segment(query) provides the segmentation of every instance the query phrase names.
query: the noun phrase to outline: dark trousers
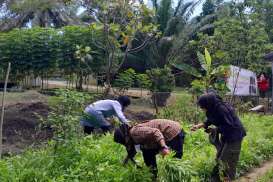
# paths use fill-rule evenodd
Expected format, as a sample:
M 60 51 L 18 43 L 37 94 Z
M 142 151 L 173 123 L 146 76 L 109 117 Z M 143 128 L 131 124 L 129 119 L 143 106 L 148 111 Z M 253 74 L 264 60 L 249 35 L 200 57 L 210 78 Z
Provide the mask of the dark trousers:
M 160 149 L 141 149 L 143 154 L 143 158 L 146 165 L 151 168 L 151 170 L 155 178 L 157 175 L 157 167 L 156 156 L 160 151 Z M 175 155 L 174 157 L 181 159 L 183 154 L 183 148 L 184 140 L 185 136 L 183 131 L 182 130 L 179 134 L 170 141 L 169 141 L 166 143 L 168 147 L 170 147 L 174 152 L 175 150 Z
M 211 182 L 219 182 L 221 181 L 220 174 L 220 170 L 221 168 L 224 176 L 224 177 L 229 179 L 230 180 L 234 180 L 236 176 L 236 166 L 239 160 L 240 153 L 241 149 L 241 145 L 242 141 L 232 142 L 229 143 L 222 141 L 220 137 L 219 138 L 219 133 L 216 133 L 216 130 L 213 130 L 210 135 L 210 142 L 216 147 L 217 151 L 216 159 L 217 163 L 212 172 L 211 177 Z
M 94 127 L 84 126 L 84 133 L 86 134 L 90 134 L 94 131 Z M 104 134 L 111 131 L 111 127 L 109 126 L 102 126 L 100 127 Z

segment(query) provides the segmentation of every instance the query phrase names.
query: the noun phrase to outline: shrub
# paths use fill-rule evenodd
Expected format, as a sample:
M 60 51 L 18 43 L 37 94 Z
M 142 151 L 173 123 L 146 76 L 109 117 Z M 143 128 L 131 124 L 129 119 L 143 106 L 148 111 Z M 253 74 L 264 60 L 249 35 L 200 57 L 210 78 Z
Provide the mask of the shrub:
M 74 91 L 63 89 L 61 89 L 56 91 L 56 96 L 54 96 L 55 100 L 59 101 L 51 108 L 51 111 L 48 116 L 48 120 L 43 122 L 47 125 L 51 126 L 54 132 L 54 138 L 60 140 L 71 139 L 75 137 L 76 137 L 82 133 L 81 128 L 79 124 L 79 121 L 83 111 L 86 101 L 92 102 L 92 97 L 88 94 L 81 92 Z
M 147 71 L 147 73 L 151 81 L 151 83 L 150 90 L 153 92 L 169 92 L 173 91 L 174 87 L 174 76 L 171 72 L 171 69 L 167 67 L 163 68 L 155 68 Z
M 118 77 L 114 82 L 114 86 L 119 88 L 119 91 L 124 92 L 126 91 L 133 86 L 135 82 L 136 74 L 134 70 L 130 68 L 130 69 L 127 70 L 119 74 Z
M 140 88 L 141 88 L 141 97 L 142 95 L 142 89 L 149 89 L 151 87 L 151 83 L 152 84 L 150 79 L 147 74 L 137 74 L 136 77 L 137 86 Z

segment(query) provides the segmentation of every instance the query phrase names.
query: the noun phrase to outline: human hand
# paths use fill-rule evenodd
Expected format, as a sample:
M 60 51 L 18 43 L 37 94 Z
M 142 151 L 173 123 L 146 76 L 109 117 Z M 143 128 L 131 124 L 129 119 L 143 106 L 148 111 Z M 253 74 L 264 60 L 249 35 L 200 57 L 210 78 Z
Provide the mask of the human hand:
M 207 128 L 206 130 L 205 128 L 205 132 L 209 134 L 211 133 L 213 129 L 211 128 Z
M 195 131 L 205 126 L 203 125 L 205 124 L 201 123 L 193 126 L 192 125 L 191 131 Z
M 161 155 L 164 157 L 170 154 L 170 151 L 168 147 L 166 146 L 162 149 L 161 150 Z
M 199 129 L 198 126 L 199 125 L 194 125 L 191 127 L 191 131 L 193 131 L 193 132 Z

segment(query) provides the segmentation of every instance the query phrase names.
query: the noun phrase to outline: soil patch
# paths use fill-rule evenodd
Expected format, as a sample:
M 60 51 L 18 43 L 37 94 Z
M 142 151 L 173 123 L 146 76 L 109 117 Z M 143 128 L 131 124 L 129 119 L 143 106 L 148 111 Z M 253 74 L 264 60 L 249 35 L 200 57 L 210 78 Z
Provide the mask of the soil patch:
M 238 179 L 237 182 L 256 182 L 259 178 L 259 177 L 263 176 L 269 171 L 273 169 L 273 157 L 271 160 L 266 162 L 258 168 L 253 168 L 250 172 L 243 176 Z M 273 179 L 272 180 L 273 182 Z
M 26 148 L 30 146 L 34 146 L 42 142 L 47 140 L 52 137 L 52 132 L 50 128 L 41 130 L 39 130 L 39 124 L 41 123 L 40 118 L 46 118 L 48 115 L 49 109 L 48 105 L 42 102 L 37 102 L 33 103 L 19 103 L 12 105 L 10 105 L 5 108 L 5 112 L 3 128 L 3 154 L 17 154 L 21 152 Z
M 133 121 L 142 122 L 146 120 L 148 120 L 155 119 L 156 117 L 155 115 L 151 113 L 146 111 L 136 112 L 130 110 L 126 110 L 125 113 L 126 118 L 129 120 Z

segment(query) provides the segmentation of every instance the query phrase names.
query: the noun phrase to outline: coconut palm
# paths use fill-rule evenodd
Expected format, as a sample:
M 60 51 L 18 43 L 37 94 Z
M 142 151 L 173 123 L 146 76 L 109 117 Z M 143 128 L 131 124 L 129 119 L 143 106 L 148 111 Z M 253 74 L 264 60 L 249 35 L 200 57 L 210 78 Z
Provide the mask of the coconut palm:
M 172 50 L 175 37 L 179 36 L 180 33 L 186 30 L 186 28 L 190 21 L 189 20 L 193 12 L 195 7 L 202 1 L 200 0 L 194 1 L 189 1 L 185 2 L 184 0 L 178 0 L 176 7 L 172 8 L 172 0 L 161 0 L 160 3 L 156 0 L 152 0 L 153 8 L 155 9 L 157 21 L 160 26 L 161 31 L 163 36 L 158 40 L 151 45 L 149 49 L 144 50 L 141 54 L 144 54 L 146 58 L 146 62 L 149 62 L 149 67 L 164 67 L 168 62 L 169 58 L 168 58 L 171 51 Z
M 0 31 L 7 31 L 13 28 L 18 27 L 32 26 L 51 27 L 61 27 L 67 25 L 74 24 L 79 24 L 80 22 L 76 15 L 76 10 L 72 5 L 73 1 L 69 1 L 67 5 L 68 1 L 60 0 L 53 0 L 55 1 L 49 0 L 2 0 L 0 3 L 0 9 L 2 16 L 0 19 Z

